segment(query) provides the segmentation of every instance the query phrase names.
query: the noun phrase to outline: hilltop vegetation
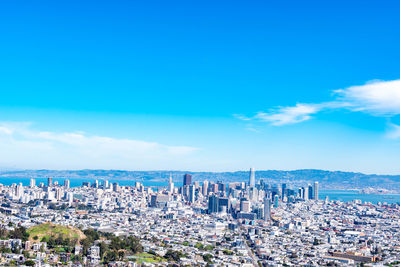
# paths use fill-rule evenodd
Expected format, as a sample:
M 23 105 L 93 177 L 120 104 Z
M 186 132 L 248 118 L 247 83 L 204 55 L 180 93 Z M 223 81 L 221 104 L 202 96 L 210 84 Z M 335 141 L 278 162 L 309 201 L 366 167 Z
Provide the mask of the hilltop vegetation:
M 58 238 L 59 243 L 66 243 L 65 240 L 69 243 L 77 243 L 81 240 L 85 238 L 83 232 L 76 228 L 70 226 L 66 226 L 58 225 L 51 223 L 45 223 L 38 225 L 34 226 L 28 229 L 27 232 L 29 235 L 29 240 L 33 242 L 37 242 L 44 241 L 51 243 L 53 239 L 54 243 Z M 65 242 L 61 242 L 62 239 Z

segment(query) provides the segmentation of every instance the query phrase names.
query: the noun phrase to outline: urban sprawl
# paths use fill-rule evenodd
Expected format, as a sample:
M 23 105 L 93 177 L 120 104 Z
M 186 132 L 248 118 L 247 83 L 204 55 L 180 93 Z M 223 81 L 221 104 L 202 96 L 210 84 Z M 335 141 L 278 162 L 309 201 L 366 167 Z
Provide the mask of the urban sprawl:
M 93 183 L 85 182 L 79 187 L 71 187 L 68 179 L 61 185 L 49 178 L 47 184 L 37 184 L 32 178 L 28 187 L 21 183 L 8 186 L 0 185 L 0 256 L 0 265 L 5 266 L 185 266 L 393 266 L 400 263 L 400 249 L 399 204 L 377 203 L 363 203 L 359 200 L 344 202 L 319 199 L 319 183 L 307 184 L 295 190 L 286 184 L 274 185 L 266 184 L 263 179 L 257 179 L 255 170 L 250 168 L 249 183 L 239 182 L 231 183 L 200 181 L 193 182 L 190 173 L 183 176 L 183 186 L 177 188 L 170 177 L 167 187 L 154 189 L 137 182 L 135 186 L 121 186 L 117 183 L 110 183 L 105 179 Z

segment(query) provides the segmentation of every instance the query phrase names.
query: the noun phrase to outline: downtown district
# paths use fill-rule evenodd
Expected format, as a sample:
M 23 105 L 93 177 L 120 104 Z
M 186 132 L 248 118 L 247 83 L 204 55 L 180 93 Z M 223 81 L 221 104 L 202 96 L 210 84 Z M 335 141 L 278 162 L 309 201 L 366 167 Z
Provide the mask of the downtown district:
M 24 240 L 8 238 L 0 241 L 0 246 L 10 249 L 1 254 L 1 265 L 8 266 L 11 261 L 23 266 L 28 257 L 38 266 L 239 266 L 381 266 L 394 263 L 400 259 L 400 249 L 399 204 L 380 203 L 376 205 L 355 200 L 347 203 L 318 199 L 319 182 L 293 190 L 285 185 L 266 185 L 261 178 L 256 180 L 256 172 L 251 168 L 248 183 L 193 182 L 190 174 L 183 175 L 183 187 L 175 187 L 171 177 L 167 187 L 156 190 L 137 182 L 135 186 L 120 186 L 116 183 L 111 184 L 106 180 L 92 184 L 86 182 L 80 187 L 71 187 L 68 178 L 62 186 L 49 178 L 46 186 L 42 183 L 37 186 L 34 179 L 25 188 L 21 183 L 8 186 L 0 186 L 1 211 L 0 216 L 2 228 L 12 232 L 18 225 L 27 228 L 48 222 L 58 225 L 74 226 L 83 230 L 92 228 L 99 233 L 117 236 L 137 236 L 144 251 L 157 256 L 157 262 L 144 262 L 132 255 L 106 262 L 100 251 L 100 240 L 94 241 L 85 251 L 78 241 L 71 252 L 67 253 L 48 248 L 45 240 Z M 180 255 L 172 259 L 166 255 Z

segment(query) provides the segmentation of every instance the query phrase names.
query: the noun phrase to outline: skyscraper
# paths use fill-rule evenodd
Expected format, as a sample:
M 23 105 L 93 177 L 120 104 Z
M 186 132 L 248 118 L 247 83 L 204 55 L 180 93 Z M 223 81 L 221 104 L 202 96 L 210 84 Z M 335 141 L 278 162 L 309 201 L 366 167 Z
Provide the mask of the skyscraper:
M 250 168 L 250 171 L 249 184 L 250 187 L 255 187 L 255 172 L 254 168 Z
M 203 196 L 207 196 L 208 194 L 208 182 L 206 179 L 203 183 L 202 188 L 202 192 Z
M 47 186 L 50 187 L 53 185 L 53 179 L 50 177 L 48 177 L 47 182 Z
M 172 181 L 172 177 L 170 173 L 168 187 L 168 192 L 172 193 L 174 190 L 174 183 Z
M 274 207 L 277 208 L 279 207 L 279 197 L 280 196 L 276 195 L 274 197 Z
M 308 185 L 308 189 L 309 197 L 307 198 L 312 199 L 314 198 L 313 192 L 313 188 L 311 184 Z
M 242 198 L 240 204 L 240 211 L 243 212 L 247 213 L 251 211 L 251 205 L 250 201 L 246 200 L 248 199 Z
M 183 182 L 183 186 L 190 185 L 191 185 L 192 181 L 192 176 L 189 174 L 185 174 L 184 177 Z
M 303 188 L 304 194 L 304 198 L 303 196 L 304 200 L 308 200 L 309 198 L 309 189 L 307 186 Z
M 264 220 L 267 222 L 271 222 L 271 199 L 270 199 L 266 197 L 264 199 Z
M 71 188 L 70 187 L 70 180 L 69 179 L 65 179 L 64 182 L 64 187 L 67 189 Z
M 213 194 L 214 195 L 209 196 L 208 201 L 208 210 L 209 214 L 218 212 L 219 208 L 219 198 Z
M 119 190 L 119 184 L 117 183 L 113 183 L 113 190 L 114 192 L 118 192 Z
M 31 188 L 35 187 L 35 179 L 31 178 L 30 181 L 30 186 Z
M 316 180 L 316 182 L 314 182 L 314 186 L 313 190 L 314 192 L 313 191 L 314 195 L 314 199 L 317 200 L 319 199 L 319 184 Z
M 195 199 L 195 186 L 193 185 L 189 185 L 189 194 L 188 199 L 190 203 L 194 203 Z

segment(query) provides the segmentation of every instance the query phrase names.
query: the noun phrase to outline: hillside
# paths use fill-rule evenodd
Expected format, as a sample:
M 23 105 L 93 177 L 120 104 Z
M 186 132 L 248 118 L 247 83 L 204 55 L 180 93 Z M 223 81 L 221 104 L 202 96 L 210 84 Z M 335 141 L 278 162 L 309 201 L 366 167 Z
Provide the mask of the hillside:
M 76 240 L 77 242 L 86 237 L 83 232 L 76 228 L 70 226 L 66 226 L 58 225 L 51 223 L 42 223 L 44 224 L 37 225 L 29 228 L 27 231 L 29 235 L 29 240 L 33 242 L 40 242 L 44 238 L 48 241 L 50 237 L 55 238 L 62 237 L 63 239 Z

